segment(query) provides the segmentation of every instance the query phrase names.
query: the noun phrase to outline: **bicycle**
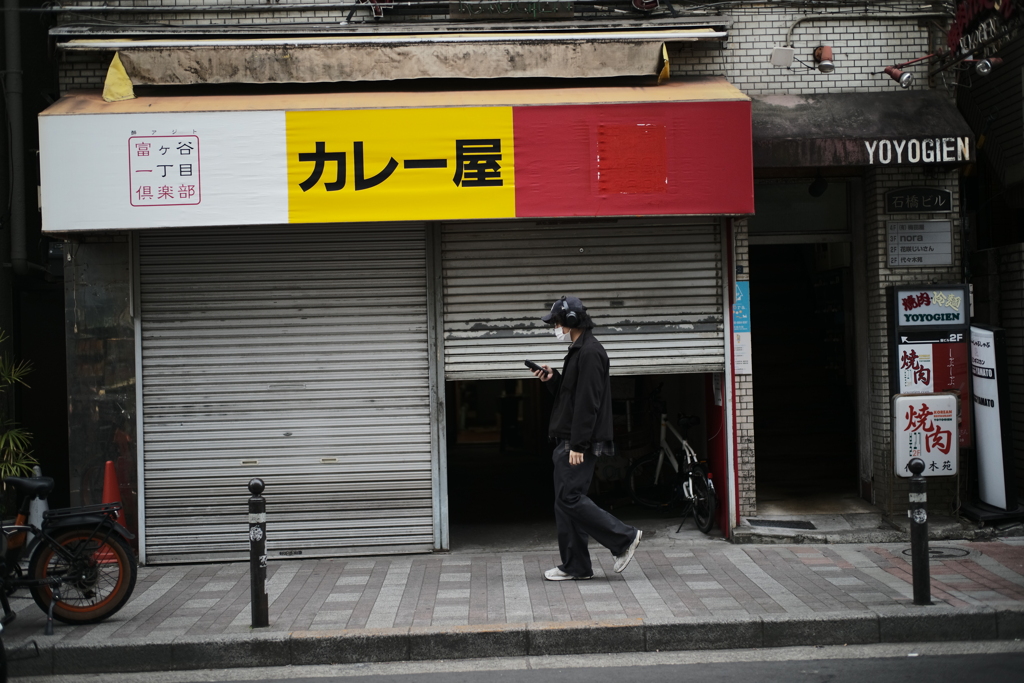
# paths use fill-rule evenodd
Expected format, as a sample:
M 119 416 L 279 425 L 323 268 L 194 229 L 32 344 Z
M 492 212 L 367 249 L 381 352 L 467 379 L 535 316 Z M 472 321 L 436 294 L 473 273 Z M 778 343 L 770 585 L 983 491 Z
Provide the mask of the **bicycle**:
M 54 618 L 69 624 L 94 623 L 110 617 L 127 603 L 134 589 L 137 576 L 137 562 L 128 542 L 135 537 L 116 521 L 122 504 L 110 503 L 45 511 L 40 528 L 25 522 L 32 499 L 45 499 L 53 489 L 54 479 L 47 477 L 26 478 L 8 477 L 4 481 L 24 497 L 15 525 L 0 525 L 0 601 L 3 611 L 0 623 L 9 624 L 16 616 L 10 606 L 8 596 L 19 588 L 28 587 L 37 606 L 47 614 L 45 635 L 52 635 Z M 25 556 L 29 558 L 24 573 L 21 564 Z
M 628 482 L 631 495 L 638 504 L 652 508 L 662 508 L 684 503 L 683 517 L 692 512 L 697 528 L 707 534 L 713 526 L 717 500 L 714 486 L 705 464 L 699 460 L 693 448 L 674 426 L 669 423 L 666 414 L 661 414 L 660 427 L 660 445 L 658 450 L 637 459 L 628 470 Z M 668 441 L 668 431 L 680 442 L 683 458 L 682 466 Z M 680 418 L 679 425 L 683 431 L 700 422 L 698 417 Z M 665 465 L 672 467 L 670 472 Z

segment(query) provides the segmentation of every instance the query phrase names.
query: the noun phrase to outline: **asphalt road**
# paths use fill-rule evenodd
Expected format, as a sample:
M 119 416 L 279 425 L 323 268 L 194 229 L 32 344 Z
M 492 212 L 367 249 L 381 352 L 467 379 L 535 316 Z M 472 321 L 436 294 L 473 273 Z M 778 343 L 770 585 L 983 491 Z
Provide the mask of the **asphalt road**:
M 700 652 L 643 653 L 611 655 L 540 657 L 306 667 L 283 667 L 264 669 L 238 669 L 138 674 L 98 674 L 11 679 L 32 683 L 211 683 L 215 682 L 250 683 L 595 683 L 607 681 L 617 683 L 792 683 L 931 683 L 983 681 L 987 683 L 1020 683 L 1024 678 L 1024 642 L 954 643 L 791 648 Z

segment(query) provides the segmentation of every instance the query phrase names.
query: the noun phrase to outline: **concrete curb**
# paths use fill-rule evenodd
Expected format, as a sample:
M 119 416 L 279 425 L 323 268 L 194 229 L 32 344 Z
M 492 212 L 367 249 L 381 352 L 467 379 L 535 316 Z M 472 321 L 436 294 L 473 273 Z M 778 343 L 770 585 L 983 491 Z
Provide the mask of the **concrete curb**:
M 243 667 L 327 664 L 627 652 L 750 648 L 795 646 L 978 640 L 1007 640 L 1024 638 L 1024 607 L 1013 609 L 891 606 L 863 612 L 817 613 L 810 614 L 572 622 L 554 622 L 324 631 L 262 632 L 228 636 L 182 637 L 163 641 L 47 644 L 45 637 L 36 638 L 41 657 L 11 662 L 11 676 L 22 676 L 234 668 Z

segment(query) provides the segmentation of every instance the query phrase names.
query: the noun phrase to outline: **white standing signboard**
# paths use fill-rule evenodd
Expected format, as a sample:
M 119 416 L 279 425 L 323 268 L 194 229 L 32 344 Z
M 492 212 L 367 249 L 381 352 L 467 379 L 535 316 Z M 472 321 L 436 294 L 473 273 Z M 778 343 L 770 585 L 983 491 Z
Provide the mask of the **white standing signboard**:
M 954 393 L 899 395 L 894 398 L 893 413 L 894 420 L 895 470 L 897 475 L 903 477 L 913 476 L 909 468 L 911 458 L 921 458 L 925 463 L 924 476 L 948 476 L 957 474 L 958 440 L 957 398 Z
M 995 346 L 995 336 L 992 331 L 978 327 L 972 327 L 972 365 L 975 429 L 978 459 L 979 497 L 985 503 L 1005 510 L 1009 508 L 1007 497 L 1003 457 L 1003 431 L 1001 421 Z

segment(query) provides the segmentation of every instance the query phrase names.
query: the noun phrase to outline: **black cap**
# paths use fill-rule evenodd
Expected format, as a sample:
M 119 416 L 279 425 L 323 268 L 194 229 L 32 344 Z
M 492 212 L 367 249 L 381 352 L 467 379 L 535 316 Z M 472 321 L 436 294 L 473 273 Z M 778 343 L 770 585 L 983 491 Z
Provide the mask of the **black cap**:
M 565 314 L 570 311 L 574 312 L 578 314 L 585 312 L 586 308 L 578 297 L 571 296 L 563 296 L 562 298 L 554 302 L 551 307 L 550 312 L 541 318 L 543 322 L 548 324 L 560 322 L 565 326 Z

